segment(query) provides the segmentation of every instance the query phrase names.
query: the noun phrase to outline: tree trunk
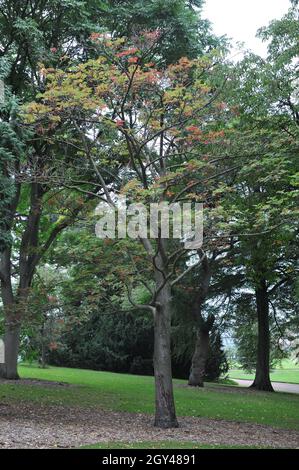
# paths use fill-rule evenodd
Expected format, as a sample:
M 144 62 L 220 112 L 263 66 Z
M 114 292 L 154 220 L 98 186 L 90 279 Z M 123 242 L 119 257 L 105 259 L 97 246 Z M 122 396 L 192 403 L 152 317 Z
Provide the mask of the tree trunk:
M 197 336 L 195 346 L 188 383 L 187 385 L 203 387 L 204 383 L 205 370 L 210 348 L 210 333 L 215 321 L 214 315 L 209 315 L 207 319 L 205 320 L 202 314 L 202 307 L 206 299 L 208 292 L 211 279 L 211 268 L 207 256 L 204 256 L 202 263 L 202 275 L 198 293 L 195 298 L 193 305 L 193 316 L 195 321 L 198 326 L 197 331 Z
M 153 263 L 155 283 L 155 288 L 154 299 L 151 305 L 145 306 L 153 312 L 154 318 L 154 354 L 153 361 L 154 365 L 155 387 L 155 418 L 154 425 L 163 428 L 174 428 L 178 427 L 176 416 L 173 389 L 171 359 L 171 328 L 172 306 L 172 297 L 171 292 L 172 286 L 167 268 L 169 260 L 166 255 L 166 246 L 167 240 L 159 237 L 158 244 L 158 249 L 155 253 L 151 244 L 148 239 L 142 239 L 142 242 Z
M 41 352 L 39 360 L 40 367 L 42 368 L 46 368 L 46 348 L 47 350 L 46 344 L 45 325 L 45 321 L 44 321 L 41 327 L 40 333 L 41 337 Z
M 0 365 L 0 377 L 2 378 L 15 380 L 19 378 L 17 370 L 18 356 L 20 337 L 20 321 L 17 314 L 16 303 L 14 298 L 12 284 L 11 285 L 10 266 L 10 248 L 3 253 L 1 262 L 1 266 L 7 277 L 1 281 L 1 295 L 4 308 L 5 325 L 4 344 L 5 363 Z
M 210 347 L 210 338 L 209 331 L 207 330 L 198 329 L 194 355 L 193 354 L 191 369 L 189 378 L 188 385 L 193 386 L 203 387 L 204 383 L 205 369 Z
M 273 392 L 273 389 L 270 378 L 270 341 L 269 318 L 269 302 L 266 282 L 264 279 L 255 291 L 258 321 L 258 335 L 257 358 L 256 371 L 254 383 L 250 386 L 258 390 Z
M 171 286 L 167 283 L 161 290 L 158 296 L 158 305 L 155 310 L 154 327 L 154 364 L 155 386 L 155 403 L 156 407 L 155 420 L 155 426 L 163 428 L 174 428 L 179 426 L 176 417 L 173 390 L 172 376 L 171 357 Z
M 46 356 L 46 345 L 44 341 L 42 340 L 41 348 L 40 365 L 41 368 L 45 369 L 47 365 Z
M 5 337 L 4 335 L 5 355 L 5 363 L 0 365 L 0 377 L 2 378 L 14 380 L 19 378 L 17 367 L 18 363 L 19 342 L 20 334 L 20 325 L 15 323 L 9 324 L 9 322 L 6 326 Z

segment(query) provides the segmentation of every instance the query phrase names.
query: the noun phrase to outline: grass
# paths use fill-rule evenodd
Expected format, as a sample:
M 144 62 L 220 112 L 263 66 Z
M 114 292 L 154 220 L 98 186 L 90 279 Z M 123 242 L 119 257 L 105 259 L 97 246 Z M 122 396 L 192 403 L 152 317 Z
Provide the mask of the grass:
M 115 442 L 101 443 L 84 446 L 80 448 L 87 449 L 151 449 L 214 449 L 251 449 L 254 447 L 245 446 L 213 445 L 203 444 L 199 444 L 194 442 L 182 441 L 159 441 L 155 442 L 151 441 L 142 441 L 133 443 Z
M 272 381 L 290 383 L 299 384 L 299 365 L 295 363 L 289 359 L 285 359 L 273 370 L 271 372 L 270 376 Z M 240 369 L 231 369 L 229 372 L 229 379 L 241 379 L 254 380 L 254 374 L 247 374 L 244 370 Z
M 21 377 L 65 382 L 76 385 L 76 387 L 48 387 L 23 384 L 0 384 L 0 401 L 17 400 L 24 400 L 46 404 L 78 406 L 85 407 L 100 407 L 108 410 L 149 413 L 154 414 L 154 387 L 153 378 L 149 377 L 74 369 L 53 367 L 46 369 L 41 369 L 36 366 L 21 365 L 19 369 Z M 211 384 L 208 388 L 198 389 L 183 387 L 185 381 L 175 380 L 175 397 L 178 416 L 186 416 L 203 417 L 264 424 L 282 428 L 299 429 L 299 395 L 292 394 L 237 391 L 233 392 L 225 385 L 220 386 Z

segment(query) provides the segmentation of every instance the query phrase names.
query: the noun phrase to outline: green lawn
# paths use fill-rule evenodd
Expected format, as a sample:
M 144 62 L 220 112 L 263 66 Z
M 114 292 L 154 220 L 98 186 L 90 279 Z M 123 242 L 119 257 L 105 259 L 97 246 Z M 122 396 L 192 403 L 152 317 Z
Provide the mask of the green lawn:
M 0 384 L 0 401 L 17 400 L 27 400 L 47 404 L 63 404 L 73 406 L 91 407 L 96 406 L 109 410 L 150 413 L 154 413 L 154 389 L 152 377 L 137 376 L 66 368 L 53 367 L 43 370 L 35 366 L 21 365 L 19 369 L 22 378 L 37 378 L 41 379 L 66 382 L 77 385 L 76 387 L 48 387 L 28 385 Z M 220 390 L 216 384 L 204 389 L 195 389 L 181 386 L 186 382 L 175 379 L 175 397 L 178 416 L 190 416 L 232 420 L 265 424 L 284 428 L 299 429 L 299 396 L 293 394 L 238 391 L 232 393 L 231 389 L 222 384 Z
M 299 384 L 299 365 L 295 363 L 288 359 L 282 361 L 281 365 L 278 365 L 275 369 L 271 371 L 271 375 L 270 376 L 272 381 L 281 382 L 292 383 Z M 243 379 L 254 380 L 254 374 L 249 374 L 241 369 L 230 369 L 229 372 L 229 378 L 234 379 L 238 378 Z

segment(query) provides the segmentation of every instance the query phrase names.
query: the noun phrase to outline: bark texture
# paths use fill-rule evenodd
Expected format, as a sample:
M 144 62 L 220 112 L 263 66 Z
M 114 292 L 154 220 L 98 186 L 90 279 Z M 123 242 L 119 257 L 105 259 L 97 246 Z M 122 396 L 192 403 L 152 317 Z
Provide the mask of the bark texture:
M 270 341 L 269 318 L 269 301 L 266 281 L 262 280 L 255 291 L 258 322 L 258 334 L 257 357 L 256 372 L 254 381 L 251 387 L 252 387 L 258 390 L 273 392 L 274 390 L 271 383 L 270 376 Z
M 0 365 L 0 377 L 2 378 L 14 380 L 19 379 L 17 368 L 18 360 L 19 345 L 20 331 L 20 324 L 14 324 L 12 325 L 7 325 L 4 338 L 5 352 L 5 363 Z
M 209 331 L 201 330 L 199 329 L 197 333 L 197 337 L 195 345 L 195 350 L 192 359 L 192 363 L 189 378 L 188 385 L 193 386 L 204 387 L 204 380 L 206 363 L 208 356 L 210 348 L 210 342 Z
M 202 307 L 207 296 L 211 278 L 211 271 L 209 261 L 205 255 L 202 262 L 202 277 L 198 292 L 193 305 L 193 316 L 197 325 L 197 333 L 194 353 L 192 359 L 190 374 L 189 376 L 188 385 L 193 386 L 203 387 L 204 385 L 205 370 L 210 348 L 210 332 L 215 321 L 215 316 L 211 315 L 205 320 L 202 314 Z
M 156 283 L 157 299 L 154 317 L 154 364 L 155 386 L 155 403 L 156 407 L 154 424 L 158 427 L 165 428 L 174 428 L 178 426 L 175 409 L 172 378 L 171 353 L 171 328 L 172 304 L 171 286 L 169 282 L 165 280 L 165 267 L 163 261 L 163 256 L 158 254 L 156 264 L 157 269 L 155 273 Z

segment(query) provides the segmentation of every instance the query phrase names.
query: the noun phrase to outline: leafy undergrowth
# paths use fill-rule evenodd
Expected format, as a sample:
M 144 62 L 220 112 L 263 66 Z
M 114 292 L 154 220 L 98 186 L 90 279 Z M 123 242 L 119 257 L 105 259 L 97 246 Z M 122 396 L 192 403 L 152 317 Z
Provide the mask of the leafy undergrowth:
M 65 368 L 51 367 L 47 369 L 41 369 L 36 366 L 21 365 L 19 371 L 22 378 L 36 379 L 68 383 L 74 386 L 56 386 L 50 387 L 44 384 L 34 385 L 25 382 L 17 383 L 0 383 L 0 400 L 27 400 L 44 404 L 55 404 L 86 407 L 98 407 L 109 410 L 154 414 L 154 383 L 152 377 L 141 376 Z M 185 381 L 175 379 L 175 397 L 178 416 L 186 416 L 203 417 L 255 423 L 290 429 L 299 429 L 299 395 L 282 393 L 270 393 L 258 392 L 225 385 L 209 384 L 207 388 L 199 389 L 185 387 Z

